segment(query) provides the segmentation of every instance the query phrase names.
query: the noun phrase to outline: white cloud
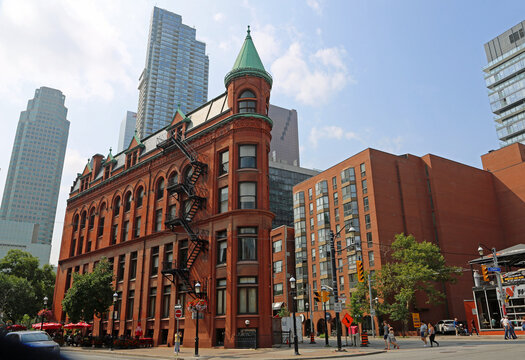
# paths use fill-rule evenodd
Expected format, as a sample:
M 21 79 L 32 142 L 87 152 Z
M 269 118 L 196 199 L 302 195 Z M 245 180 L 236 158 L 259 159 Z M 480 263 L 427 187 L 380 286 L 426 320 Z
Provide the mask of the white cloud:
M 307 4 L 316 14 L 321 15 L 322 13 L 322 7 L 320 1 L 316 0 L 307 0 Z
M 255 43 L 259 54 L 263 63 L 269 63 L 275 59 L 281 52 L 281 47 L 280 42 L 278 39 L 277 31 L 275 27 L 269 24 L 263 26 L 258 26 L 254 27 L 251 33 L 253 40 Z
M 387 152 L 394 154 L 398 154 L 402 152 L 404 148 L 404 145 L 405 139 L 403 136 L 399 135 L 400 136 L 392 137 L 383 137 L 378 140 L 376 145 L 378 149 Z
M 344 88 L 348 82 L 353 81 L 348 73 L 347 68 L 343 60 L 346 53 L 343 48 L 326 48 L 317 50 L 314 54 L 309 57 L 304 56 L 300 42 L 293 42 L 284 55 L 276 60 L 271 66 L 272 74 L 275 80 L 275 90 L 286 94 L 307 105 L 317 105 L 325 103 L 333 96 Z M 309 58 L 309 64 L 305 61 Z
M 0 95 L 16 97 L 22 86 L 29 84 L 36 88 L 43 85 L 61 89 L 69 98 L 85 99 L 97 98 L 107 101 L 113 100 L 118 87 L 135 91 L 137 76 L 131 68 L 131 58 L 117 23 L 111 17 L 118 13 L 118 3 L 97 1 L 81 2 L 62 0 L 39 2 L 24 0 L 4 0 L 0 5 L 0 67 L 2 71 L 2 80 L 0 84 Z
M 362 141 L 355 133 L 346 131 L 342 128 L 338 126 L 325 126 L 320 128 L 314 127 L 311 128 L 309 136 L 309 142 L 313 148 L 317 148 L 319 141 L 323 140 L 332 139 L 341 140 L 341 139 Z
M 88 155 L 81 154 L 77 149 L 67 148 L 65 156 L 64 163 L 63 177 L 70 176 L 76 177 L 76 173 L 82 172 L 90 156 Z
M 220 13 L 217 13 L 213 15 L 213 19 L 217 22 L 222 22 L 225 18 L 225 17 L 224 13 L 218 12 Z

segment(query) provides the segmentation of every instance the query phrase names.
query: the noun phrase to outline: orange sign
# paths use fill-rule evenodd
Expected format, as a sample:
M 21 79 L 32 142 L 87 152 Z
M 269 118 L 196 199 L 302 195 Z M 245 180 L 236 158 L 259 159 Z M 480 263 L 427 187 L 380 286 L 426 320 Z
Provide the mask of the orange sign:
M 348 329 L 350 327 L 353 321 L 353 319 L 347 312 L 341 321 Z

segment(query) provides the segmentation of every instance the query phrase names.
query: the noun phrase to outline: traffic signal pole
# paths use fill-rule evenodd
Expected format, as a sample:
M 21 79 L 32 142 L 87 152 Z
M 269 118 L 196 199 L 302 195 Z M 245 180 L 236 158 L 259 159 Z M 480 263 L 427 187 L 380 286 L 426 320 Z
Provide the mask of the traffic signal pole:
M 334 296 L 334 303 L 337 304 L 339 303 L 338 288 L 336 268 L 335 249 L 335 236 L 334 232 L 330 229 L 330 252 L 331 256 L 332 276 L 332 284 Z M 337 351 L 342 351 L 341 330 L 340 317 L 340 313 L 337 311 L 335 312 L 336 320 L 337 347 Z

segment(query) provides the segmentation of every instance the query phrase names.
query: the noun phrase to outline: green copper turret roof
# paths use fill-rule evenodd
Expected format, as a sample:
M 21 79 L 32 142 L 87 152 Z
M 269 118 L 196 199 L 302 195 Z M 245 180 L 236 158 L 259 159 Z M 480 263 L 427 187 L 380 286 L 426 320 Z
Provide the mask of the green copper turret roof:
M 252 40 L 249 27 L 248 25 L 247 36 L 231 71 L 225 76 L 225 86 L 227 87 L 230 82 L 235 78 L 247 75 L 260 77 L 266 80 L 271 86 L 273 81 L 271 76 L 265 69 Z

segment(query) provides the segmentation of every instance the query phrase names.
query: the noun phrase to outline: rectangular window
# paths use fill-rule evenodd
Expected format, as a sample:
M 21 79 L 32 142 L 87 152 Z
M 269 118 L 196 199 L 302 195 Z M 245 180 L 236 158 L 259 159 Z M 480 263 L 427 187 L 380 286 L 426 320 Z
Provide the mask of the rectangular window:
M 339 290 L 342 291 L 344 290 L 344 276 L 339 276 Z
M 227 232 L 228 231 L 224 230 L 223 231 L 219 231 L 217 234 L 217 264 L 226 264 L 227 260 Z
M 283 283 L 277 283 L 279 284 L 274 284 L 274 296 L 281 295 L 283 294 Z
M 218 279 L 217 282 L 217 304 L 216 315 L 225 315 L 226 313 L 226 287 L 227 283 L 226 279 Z
M 332 186 L 333 190 L 336 190 L 337 188 L 337 177 L 333 176 L 335 177 L 332 177 Z
M 134 238 L 136 238 L 140 237 L 141 223 L 141 218 L 140 216 L 135 218 L 135 225 L 134 234 Z
M 117 280 L 118 282 L 123 281 L 124 277 L 125 263 L 125 255 L 120 255 L 118 261 Z
M 365 220 L 365 225 L 366 229 L 370 229 L 371 227 L 371 222 L 370 215 L 368 214 L 366 214 L 364 218 Z
M 168 206 L 168 218 L 171 219 L 175 219 L 177 217 L 176 210 L 176 206 L 175 204 Z
M 129 228 L 129 221 L 124 221 L 123 226 L 123 232 L 121 241 L 123 242 L 128 240 Z
M 312 218 L 314 217 L 310 218 L 310 230 L 313 230 L 314 228 L 314 218 Z
M 111 240 L 111 244 L 116 244 L 118 236 L 118 224 L 114 224 L 113 226 L 112 224 Z
M 158 246 L 151 248 L 151 267 L 150 276 L 154 276 L 158 275 L 159 257 L 159 248 Z
M 338 202 L 339 198 L 338 196 L 338 192 L 334 192 L 333 195 L 334 206 L 338 206 Z
M 364 197 L 363 200 L 363 207 L 365 212 L 369 211 L 369 202 L 368 197 Z
M 228 187 L 224 187 L 220 189 L 219 190 L 219 213 L 223 213 L 228 211 Z
M 134 299 L 135 291 L 133 290 L 129 290 L 128 300 L 127 305 L 127 314 L 126 319 L 128 320 L 132 320 L 133 318 L 134 303 Z
M 313 213 L 313 203 L 310 203 L 309 206 L 309 214 L 312 215 Z
M 219 155 L 219 159 L 220 163 L 219 168 L 219 175 L 223 175 L 228 173 L 229 171 L 229 151 L 228 150 L 221 152 Z
M 272 249 L 273 253 L 277 253 L 282 251 L 282 240 L 277 240 L 272 243 Z
M 282 270 L 282 261 L 280 260 L 278 261 L 273 262 L 273 273 L 276 274 L 281 272 Z
M 373 246 L 372 233 L 368 232 L 366 235 L 367 241 L 367 245 L 369 248 Z
M 238 246 L 239 260 L 257 260 L 257 228 L 251 227 L 238 228 L 238 238 L 239 244 Z
M 341 173 L 341 183 L 343 184 L 351 181 L 355 181 L 355 172 L 354 168 L 350 168 L 343 170 Z
M 322 195 L 328 193 L 328 187 L 327 182 L 326 180 L 322 180 L 315 185 L 316 192 L 316 196 Z
M 312 277 L 316 277 L 317 275 L 317 269 L 316 264 L 312 264 Z
M 338 222 L 340 220 L 339 209 L 340 208 L 336 208 L 334 209 L 335 221 Z
M 311 202 L 313 194 L 312 192 L 312 189 L 310 188 L 309 187 L 308 192 L 309 199 Z
M 155 232 L 157 232 L 161 231 L 162 227 L 162 222 L 163 210 L 161 209 L 157 209 L 155 212 Z
M 103 236 L 104 231 L 104 227 L 105 219 L 104 217 L 100 217 L 99 220 L 98 228 L 97 233 L 97 237 L 99 237 Z
M 366 170 L 365 163 L 361 163 L 360 165 L 361 177 L 365 177 L 366 175 Z
M 363 194 L 367 194 L 367 180 L 365 179 L 366 180 L 362 180 L 362 192 Z
M 239 277 L 238 282 L 238 314 L 257 314 L 257 277 Z
M 315 261 L 316 259 L 316 250 L 317 249 L 313 248 L 311 250 L 311 261 Z
M 171 243 L 165 245 L 164 262 L 165 265 L 162 266 L 170 266 L 171 268 L 173 261 L 173 244 Z
M 257 207 L 256 194 L 256 182 L 239 182 L 239 209 L 254 209 Z
M 369 251 L 368 254 L 369 263 L 369 267 L 373 267 L 375 264 L 374 257 L 374 253 L 373 251 Z
M 155 287 L 151 288 L 150 287 L 149 295 L 148 314 L 148 318 L 154 318 L 155 316 L 156 304 L 157 292 L 157 288 Z
M 170 306 L 171 290 L 171 286 L 169 285 L 165 285 L 163 289 L 162 308 L 162 318 L 169 318 L 170 312 Z
M 257 168 L 256 153 L 257 148 L 256 145 L 239 145 L 239 167 L 240 169 L 245 168 Z
M 137 264 L 137 253 L 136 251 L 131 253 L 130 263 L 129 274 L 129 279 L 132 280 L 136 278 Z

